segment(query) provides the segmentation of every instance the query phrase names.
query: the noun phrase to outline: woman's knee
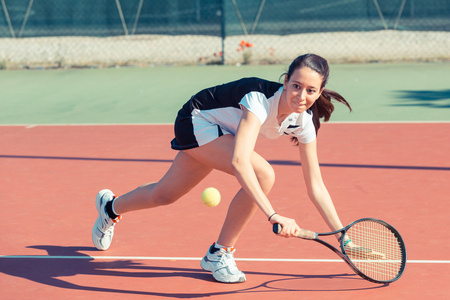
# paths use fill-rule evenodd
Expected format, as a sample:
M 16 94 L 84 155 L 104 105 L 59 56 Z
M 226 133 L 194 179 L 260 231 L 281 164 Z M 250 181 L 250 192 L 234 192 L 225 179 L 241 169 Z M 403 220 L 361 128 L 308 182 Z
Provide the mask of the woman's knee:
M 264 191 L 264 193 L 268 194 L 274 185 L 275 181 L 275 174 L 274 170 L 271 165 L 268 163 L 263 166 L 259 167 L 256 171 L 256 175 L 263 191 Z
M 180 198 L 175 197 L 171 197 L 168 195 L 162 195 L 155 198 L 155 203 L 159 206 L 169 205 L 177 201 Z
M 162 187 L 160 183 L 155 183 L 150 186 L 144 186 L 140 188 L 148 189 L 147 190 L 147 198 L 149 203 L 152 203 L 152 206 L 162 206 L 171 204 L 177 201 L 180 197 L 174 190 L 168 190 Z

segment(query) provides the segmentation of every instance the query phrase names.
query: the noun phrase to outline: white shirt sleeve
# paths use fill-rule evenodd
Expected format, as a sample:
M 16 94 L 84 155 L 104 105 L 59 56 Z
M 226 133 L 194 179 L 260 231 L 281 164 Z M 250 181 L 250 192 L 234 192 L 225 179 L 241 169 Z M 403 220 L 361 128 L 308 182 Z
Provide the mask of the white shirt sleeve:
M 270 106 L 265 95 L 263 93 L 257 92 L 251 92 L 247 94 L 241 99 L 241 100 L 239 104 L 244 107 L 257 116 L 261 123 L 262 124 L 265 122 L 269 114 L 270 110 Z

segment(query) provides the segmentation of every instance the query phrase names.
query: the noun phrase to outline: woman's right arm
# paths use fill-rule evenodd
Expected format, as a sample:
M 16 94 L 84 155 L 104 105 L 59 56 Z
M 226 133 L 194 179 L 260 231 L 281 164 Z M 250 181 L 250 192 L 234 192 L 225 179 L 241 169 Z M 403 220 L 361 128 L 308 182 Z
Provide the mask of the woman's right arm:
M 231 162 L 235 176 L 243 188 L 252 199 L 255 202 L 268 218 L 271 216 L 270 223 L 280 223 L 284 229 L 279 233 L 283 236 L 294 236 L 298 233 L 300 229 L 295 220 L 281 216 L 277 214 L 274 215 L 275 211 L 260 185 L 251 162 L 251 156 L 254 150 L 261 125 L 260 121 L 257 116 L 250 112 L 244 107 L 243 110 L 243 114 L 235 136 L 235 143 Z

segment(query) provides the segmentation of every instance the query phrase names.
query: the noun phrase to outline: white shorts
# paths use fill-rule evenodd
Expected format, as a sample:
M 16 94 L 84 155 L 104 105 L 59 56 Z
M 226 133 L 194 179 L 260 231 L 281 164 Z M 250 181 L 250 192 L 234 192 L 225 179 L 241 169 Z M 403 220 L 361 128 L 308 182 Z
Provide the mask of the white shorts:
M 199 114 L 193 114 L 182 109 L 179 112 L 174 125 L 175 137 L 172 141 L 171 144 L 172 149 L 177 150 L 184 150 L 198 147 L 206 144 L 225 134 L 230 134 L 232 133 L 222 128 L 217 124 L 215 124 L 207 120 Z

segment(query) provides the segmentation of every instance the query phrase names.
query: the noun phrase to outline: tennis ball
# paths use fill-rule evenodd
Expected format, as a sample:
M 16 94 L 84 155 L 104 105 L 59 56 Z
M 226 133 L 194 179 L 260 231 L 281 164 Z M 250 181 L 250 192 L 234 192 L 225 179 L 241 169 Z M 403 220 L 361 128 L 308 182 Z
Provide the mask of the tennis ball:
M 220 192 L 215 188 L 213 187 L 209 187 L 204 190 L 201 195 L 203 204 L 209 207 L 213 207 L 217 206 L 220 202 L 221 198 Z

